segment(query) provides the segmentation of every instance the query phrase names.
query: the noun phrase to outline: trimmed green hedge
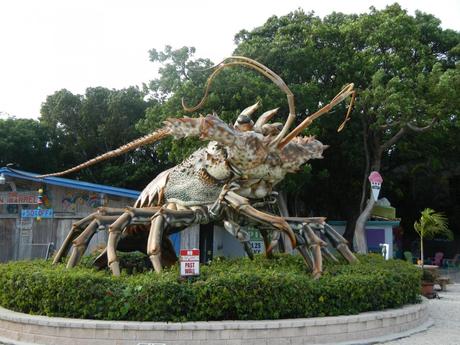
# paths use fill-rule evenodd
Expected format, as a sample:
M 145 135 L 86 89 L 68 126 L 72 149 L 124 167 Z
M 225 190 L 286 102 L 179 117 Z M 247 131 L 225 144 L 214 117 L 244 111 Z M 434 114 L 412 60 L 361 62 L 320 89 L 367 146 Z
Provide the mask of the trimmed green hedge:
M 354 314 L 367 311 L 398 307 L 406 304 L 419 302 L 420 278 L 421 273 L 414 266 L 398 260 L 383 261 L 379 256 L 360 257 L 360 263 L 352 265 L 346 264 L 327 265 L 325 274 L 318 280 L 313 280 L 305 270 L 304 264 L 299 256 L 283 255 L 270 260 L 258 255 L 254 261 L 246 259 L 229 260 L 218 259 L 208 266 L 202 266 L 200 278 L 186 281 L 180 280 L 177 267 L 158 274 L 151 272 L 129 275 L 125 273 L 120 277 L 114 277 L 105 271 L 100 272 L 84 267 L 67 270 L 63 265 L 53 266 L 46 261 L 14 262 L 0 265 L 0 305 L 6 308 L 27 313 L 63 317 L 112 320 L 165 321 L 230 320 L 248 320 L 292 318 Z

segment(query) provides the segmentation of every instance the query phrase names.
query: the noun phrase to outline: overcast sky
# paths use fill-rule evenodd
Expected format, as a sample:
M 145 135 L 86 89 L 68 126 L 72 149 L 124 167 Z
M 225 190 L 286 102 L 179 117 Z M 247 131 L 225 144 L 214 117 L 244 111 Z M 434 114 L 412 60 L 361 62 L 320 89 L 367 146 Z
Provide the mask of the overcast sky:
M 307 11 L 314 10 L 316 14 L 322 17 L 334 11 L 349 13 L 366 13 L 371 5 L 379 9 L 394 2 L 382 0 L 373 1 L 357 0 L 353 1 L 317 0 L 313 1 L 283 0 L 252 1 L 248 0 L 188 0 L 132 1 L 96 0 L 42 0 L 38 1 L 6 0 L 0 2 L 0 111 L 18 117 L 38 118 L 41 104 L 47 96 L 63 88 L 82 94 L 87 87 L 102 86 L 110 88 L 120 88 L 141 84 L 154 78 L 158 67 L 148 60 L 148 49 L 155 48 L 161 51 L 167 44 L 176 49 L 185 45 L 197 47 L 196 56 L 211 58 L 215 63 L 231 54 L 234 48 L 233 36 L 242 29 L 250 30 L 263 24 L 272 15 L 284 15 L 300 7 Z M 442 21 L 442 26 L 460 31 L 460 0 L 405 0 L 398 2 L 412 14 L 417 9 L 433 14 Z

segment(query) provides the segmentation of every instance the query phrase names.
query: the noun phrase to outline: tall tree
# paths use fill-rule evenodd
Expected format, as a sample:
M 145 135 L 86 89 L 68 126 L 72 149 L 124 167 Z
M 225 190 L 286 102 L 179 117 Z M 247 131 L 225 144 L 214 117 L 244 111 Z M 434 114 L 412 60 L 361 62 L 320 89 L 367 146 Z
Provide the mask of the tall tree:
M 440 21 L 431 15 L 417 12 L 415 17 L 409 15 L 397 3 L 379 11 L 372 7 L 369 13 L 357 16 L 334 13 L 321 20 L 313 15 L 297 11 L 281 18 L 271 17 L 265 25 L 250 32 L 242 31 L 236 37 L 237 53 L 250 56 L 263 62 L 276 70 L 281 70 L 286 81 L 294 89 L 296 94 L 308 101 L 313 97 L 322 101 L 348 81 L 354 82 L 358 90 L 355 115 L 359 120 L 350 128 L 353 132 L 352 138 L 340 137 L 347 142 L 346 151 L 359 152 L 355 145 L 359 140 L 364 150 L 364 160 L 351 154 L 349 162 L 338 160 L 336 155 L 330 160 L 337 166 L 338 161 L 345 163 L 339 171 L 334 167 L 329 166 L 327 172 L 331 181 L 343 181 L 343 171 L 356 171 L 356 165 L 365 173 L 361 193 L 357 193 L 355 182 L 343 191 L 353 205 L 355 217 L 359 214 L 360 208 L 356 203 L 358 194 L 365 201 L 368 195 L 367 178 L 369 171 L 382 171 L 382 162 L 390 159 L 398 149 L 395 144 L 409 133 L 429 130 L 445 117 L 459 116 L 459 70 L 455 65 L 458 60 L 460 35 L 452 30 L 443 30 L 440 26 Z M 371 204 L 362 211 L 356 229 L 358 233 L 358 251 L 366 251 L 362 228 L 372 208 Z M 328 143 L 336 141 L 327 129 L 330 117 L 318 122 L 321 138 L 329 139 Z M 301 100 L 299 108 L 305 108 L 312 112 L 316 105 Z M 361 125 L 361 141 L 357 135 L 357 124 Z M 349 227 L 348 235 L 350 239 L 354 229 Z
M 136 123 L 145 115 L 145 110 L 149 103 L 144 100 L 145 93 L 135 87 L 119 90 L 112 90 L 101 87 L 87 88 L 85 95 L 75 95 L 67 90 L 61 90 L 48 97 L 42 106 L 40 122 L 52 132 L 54 140 L 51 145 L 59 146 L 65 167 L 69 167 L 77 162 L 85 161 L 122 145 L 138 137 L 140 133 L 135 127 Z M 141 188 L 146 181 L 135 172 L 139 169 L 132 163 L 140 161 L 137 156 L 146 154 L 145 150 L 136 152 L 80 172 L 79 177 L 91 181 L 134 188 Z
M 50 169 L 56 169 L 56 159 L 53 158 L 53 152 L 49 145 L 50 137 L 46 127 L 42 126 L 38 121 L 30 119 L 18 119 L 11 117 L 4 119 L 0 119 L 0 168 L 9 164 L 13 164 L 13 168 L 40 173 Z M 47 162 L 46 166 L 42 162 Z
M 325 152 L 326 159 L 314 162 L 301 173 L 287 178 L 284 186 L 290 193 L 289 201 L 291 212 L 304 215 L 317 214 L 348 220 L 347 237 L 353 239 L 356 221 L 368 196 L 367 176 L 371 170 L 380 170 L 385 177 L 406 164 L 402 157 L 407 157 L 408 137 L 413 141 L 414 135 L 436 127 L 436 131 L 444 131 L 445 119 L 458 122 L 458 70 L 456 66 L 459 50 L 459 34 L 451 30 L 443 30 L 435 17 L 418 12 L 413 17 L 396 4 L 379 11 L 371 7 L 370 12 L 362 15 L 349 15 L 334 13 L 321 19 L 313 14 L 299 10 L 282 17 L 272 17 L 262 26 L 251 31 L 242 31 L 235 36 L 237 47 L 234 55 L 244 55 L 255 59 L 270 67 L 284 79 L 296 96 L 297 118 L 298 122 L 327 102 L 348 82 L 354 82 L 358 92 L 354 118 L 339 135 L 336 130 L 341 121 L 340 117 L 345 111 L 344 104 L 333 113 L 318 120 L 306 131 L 332 147 Z M 189 104 L 196 104 L 201 97 L 205 78 L 212 72 L 204 70 L 213 64 L 209 60 L 193 58 L 194 49 L 185 47 L 175 50 L 168 46 L 163 52 L 151 50 L 151 60 L 162 64 L 159 78 L 149 83 L 153 107 L 148 108 L 146 119 L 139 123 L 138 128 L 145 132 L 159 127 L 166 117 L 186 115 L 180 107 L 182 97 Z M 201 111 L 206 114 L 215 111 L 228 122 L 233 122 L 238 111 L 260 100 L 264 110 L 281 106 L 280 114 L 276 120 L 283 121 L 287 112 L 285 97 L 276 87 L 253 71 L 236 68 L 223 71 L 215 80 L 206 104 Z M 180 161 L 200 144 L 193 140 L 183 142 L 166 140 L 156 145 L 156 149 L 171 161 Z M 385 182 L 384 191 L 397 191 L 396 182 Z

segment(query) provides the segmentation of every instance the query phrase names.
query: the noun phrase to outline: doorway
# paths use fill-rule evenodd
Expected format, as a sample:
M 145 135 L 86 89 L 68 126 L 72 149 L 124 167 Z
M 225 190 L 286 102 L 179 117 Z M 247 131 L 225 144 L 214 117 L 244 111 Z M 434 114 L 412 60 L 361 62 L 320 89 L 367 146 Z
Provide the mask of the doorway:
M 213 248 L 214 230 L 214 226 L 213 222 L 212 223 L 200 225 L 199 241 L 200 257 L 200 263 L 206 263 L 212 260 L 213 256 Z

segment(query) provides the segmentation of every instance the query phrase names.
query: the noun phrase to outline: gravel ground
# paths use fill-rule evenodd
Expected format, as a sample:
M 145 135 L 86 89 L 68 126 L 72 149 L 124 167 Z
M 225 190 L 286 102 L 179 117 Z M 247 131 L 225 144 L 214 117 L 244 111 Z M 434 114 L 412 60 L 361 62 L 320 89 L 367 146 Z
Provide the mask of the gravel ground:
M 409 337 L 389 342 L 381 343 L 387 345 L 460 345 L 460 285 L 456 279 L 457 283 L 447 286 L 447 292 L 438 292 L 440 298 L 429 300 L 429 310 L 430 316 L 435 324 L 426 331 L 413 335 Z

